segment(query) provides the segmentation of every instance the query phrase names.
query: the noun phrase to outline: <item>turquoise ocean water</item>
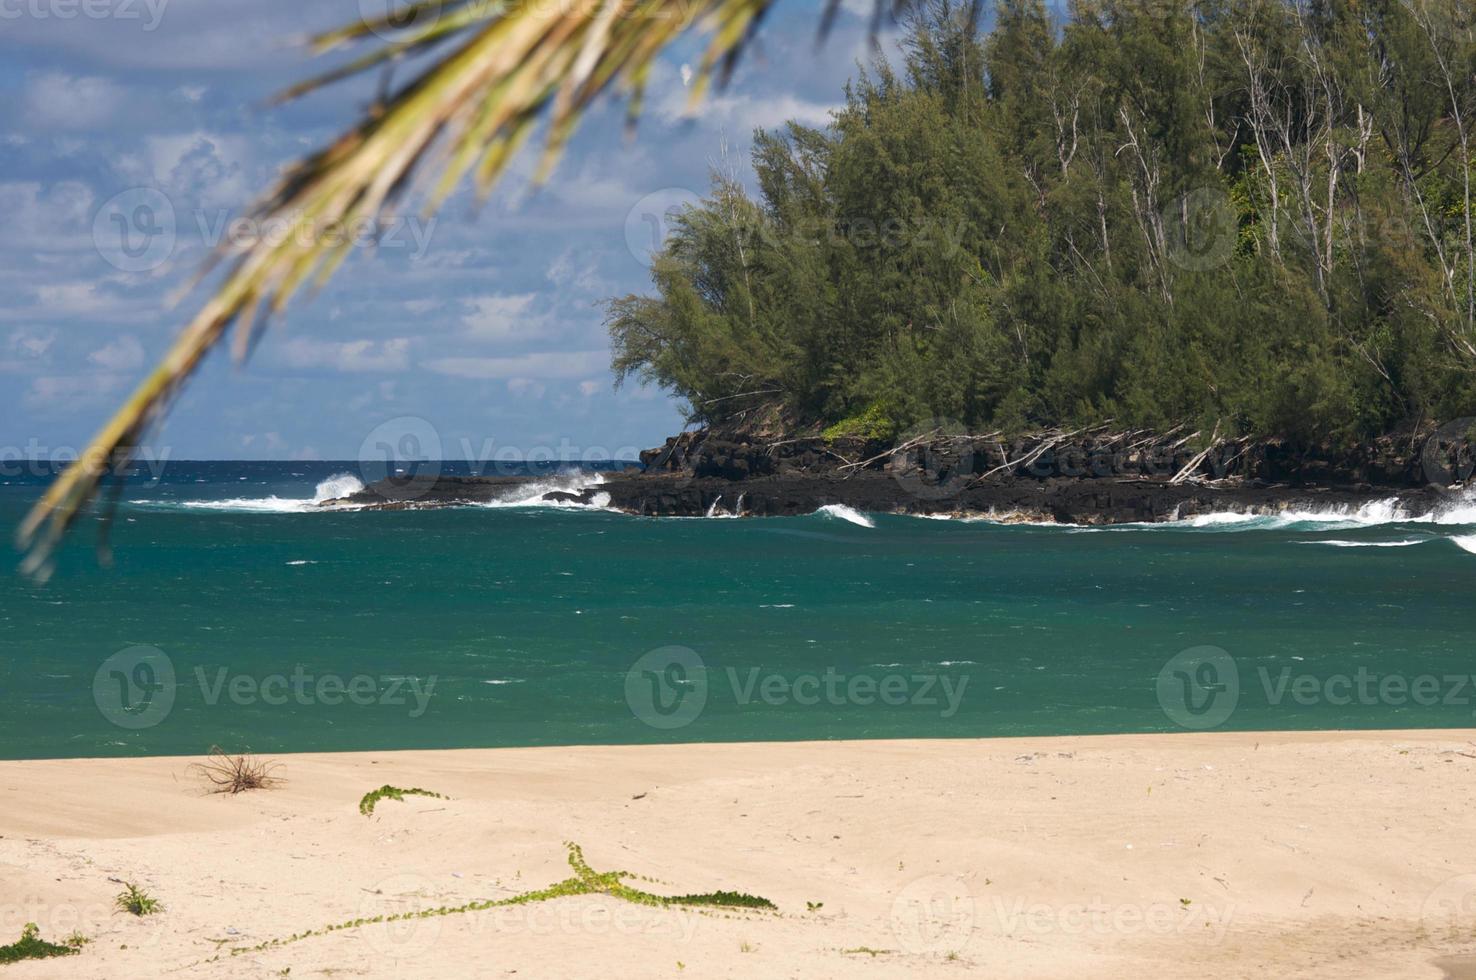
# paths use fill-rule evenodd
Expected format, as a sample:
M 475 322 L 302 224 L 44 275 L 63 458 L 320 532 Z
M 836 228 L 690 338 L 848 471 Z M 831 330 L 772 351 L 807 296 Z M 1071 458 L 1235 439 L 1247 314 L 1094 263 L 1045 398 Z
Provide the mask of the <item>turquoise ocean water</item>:
M 518 505 L 404 512 L 315 512 L 310 501 L 354 486 L 354 463 L 171 463 L 162 480 L 131 483 L 114 525 L 115 567 L 99 568 L 84 527 L 49 584 L 37 586 L 8 569 L 0 578 L 0 758 L 198 754 L 215 745 L 254 752 L 680 741 L 980 736 L 1220 729 L 1471 727 L 1476 706 L 1476 507 L 1456 503 L 1436 521 L 1405 521 L 1386 510 L 1097 529 L 1005 525 L 838 512 L 783 519 L 642 519 L 589 509 Z M 12 529 L 46 478 L 0 476 L 0 524 Z

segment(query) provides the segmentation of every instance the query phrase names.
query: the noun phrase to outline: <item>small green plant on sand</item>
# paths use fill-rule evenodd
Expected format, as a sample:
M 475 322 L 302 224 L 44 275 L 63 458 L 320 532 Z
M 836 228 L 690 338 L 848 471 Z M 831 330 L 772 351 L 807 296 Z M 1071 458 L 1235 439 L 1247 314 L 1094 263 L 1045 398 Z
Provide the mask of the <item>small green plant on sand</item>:
M 368 816 L 372 815 L 378 802 L 385 799 L 390 799 L 403 802 L 406 796 L 412 795 L 445 800 L 450 798 L 442 794 L 420 788 L 399 788 L 387 784 L 364 795 L 360 802 L 359 807 L 361 814 Z
M 34 923 L 27 923 L 23 928 L 20 939 L 8 945 L 0 946 L 0 964 L 9 964 L 30 959 L 42 959 L 77 954 L 86 939 L 75 933 L 65 944 L 52 943 L 41 939 L 39 935 L 39 927 Z
M 626 871 L 597 872 L 588 865 L 578 844 L 566 842 L 569 863 L 575 875 L 545 888 L 504 898 L 476 901 L 457 906 L 445 906 L 401 913 L 358 918 L 297 933 L 288 937 L 269 940 L 253 946 L 232 948 L 231 955 L 260 952 L 310 938 L 370 925 L 486 911 L 494 908 L 525 905 L 575 895 L 606 895 L 639 905 L 661 908 L 680 906 L 734 909 L 753 911 L 777 911 L 777 907 L 768 899 L 739 892 L 722 891 L 674 896 L 657 895 L 626 884 L 622 879 L 642 877 Z
M 863 946 L 840 950 L 843 955 L 852 955 L 863 954 L 874 958 L 879 955 L 886 955 L 892 953 L 892 950 L 884 949 L 879 949 Z
M 141 917 L 158 913 L 165 910 L 163 905 L 135 883 L 126 882 L 124 891 L 118 894 L 115 899 L 115 906 L 117 911 L 129 913 Z

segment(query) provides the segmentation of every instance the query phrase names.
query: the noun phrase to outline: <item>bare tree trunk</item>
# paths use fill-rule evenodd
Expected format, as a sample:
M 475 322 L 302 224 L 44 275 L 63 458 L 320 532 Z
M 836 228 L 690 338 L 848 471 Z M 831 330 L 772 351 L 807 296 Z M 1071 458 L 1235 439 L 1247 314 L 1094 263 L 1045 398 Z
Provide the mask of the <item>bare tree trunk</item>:
M 1460 157 L 1463 183 L 1464 241 L 1466 256 L 1466 325 L 1468 333 L 1476 332 L 1476 241 L 1473 236 L 1471 175 L 1471 142 L 1469 108 L 1457 92 L 1455 72 L 1452 67 L 1452 59 L 1441 42 L 1442 38 L 1459 43 L 1463 38 L 1469 45 L 1472 32 L 1468 24 L 1463 32 L 1454 15 L 1441 24 L 1436 24 L 1428 0 L 1411 0 L 1410 7 L 1412 14 L 1426 36 L 1439 68 L 1450 103 L 1451 112 L 1461 149 Z

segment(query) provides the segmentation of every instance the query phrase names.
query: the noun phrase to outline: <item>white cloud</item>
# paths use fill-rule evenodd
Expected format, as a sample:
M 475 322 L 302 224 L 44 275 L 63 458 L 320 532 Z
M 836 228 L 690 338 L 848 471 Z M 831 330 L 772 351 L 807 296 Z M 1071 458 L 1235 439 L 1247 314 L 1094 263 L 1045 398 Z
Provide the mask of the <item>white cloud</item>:
M 93 282 L 66 282 L 36 286 L 37 303 L 50 315 L 82 315 L 116 310 L 117 303 L 99 294 L 97 284 Z
M 34 377 L 24 397 L 27 408 L 39 414 L 48 415 L 63 414 L 94 406 L 109 401 L 125 382 L 121 377 L 109 374 L 87 374 L 83 375 L 54 375 Z
M 668 66 L 661 64 L 653 73 L 652 90 L 657 93 L 652 101 L 653 115 L 669 124 L 694 122 L 706 128 L 736 130 L 745 136 L 755 128 L 774 129 L 791 120 L 815 127 L 828 125 L 831 111 L 841 108 L 840 102 L 824 103 L 811 101 L 786 93 L 740 94 L 733 92 L 707 96 L 693 107 L 685 80 L 676 76 Z
M 98 77 L 78 77 L 55 71 L 31 72 L 27 75 L 24 99 L 25 112 L 28 122 L 39 128 L 60 129 L 88 129 L 110 121 L 124 102 L 124 91 L 112 81 Z
M 829 124 L 832 111 L 840 108 L 840 103 L 822 103 L 805 100 L 789 94 L 777 96 L 720 96 L 712 99 L 702 107 L 703 119 L 717 118 L 746 133 L 756 128 L 773 129 L 793 120 L 812 127 L 822 127 Z
M 546 386 L 540 382 L 527 378 L 513 378 L 507 381 L 506 386 L 509 393 L 519 397 L 530 397 L 536 400 L 542 398 L 546 391 Z
M 556 286 L 591 294 L 607 295 L 614 289 L 598 273 L 597 266 L 588 253 L 576 255 L 574 247 L 570 246 L 562 251 L 550 265 L 546 273 L 546 278 Z
M 132 372 L 143 366 L 145 359 L 144 349 L 137 339 L 130 335 L 125 335 L 101 348 L 92 352 L 87 356 L 90 362 L 112 372 Z
M 578 387 L 581 395 L 587 398 L 592 397 L 600 391 L 604 386 L 601 382 L 593 380 L 587 380 L 581 382 Z
M 37 359 L 44 357 L 55 342 L 56 334 L 55 330 L 42 334 L 23 329 L 13 330 L 6 340 L 10 353 L 26 358 Z
M 76 181 L 60 181 L 44 189 L 39 182 L 0 182 L 0 214 L 4 215 L 5 235 L 3 245 L 7 250 L 30 252 L 49 250 L 91 250 L 96 247 L 91 235 L 94 194 L 88 186 Z
M 604 349 L 591 351 L 533 353 L 508 357 L 463 357 L 434 359 L 421 364 L 426 370 L 449 376 L 476 379 L 500 379 L 533 378 L 546 380 L 578 378 L 602 370 L 607 366 L 609 355 Z
M 406 338 L 395 338 L 383 341 L 359 340 L 344 342 L 328 342 L 302 338 L 293 338 L 281 346 L 281 357 L 288 367 L 301 370 L 324 369 L 349 373 L 402 371 L 408 368 L 410 340 Z
M 177 204 L 194 203 L 204 207 L 233 209 L 239 207 L 257 190 L 247 179 L 246 164 L 251 158 L 251 148 L 245 137 L 200 131 L 151 136 L 146 139 L 148 175 L 171 195 Z
M 528 313 L 537 296 L 533 293 L 495 294 L 471 298 L 465 301 L 467 312 L 461 321 L 471 335 L 478 338 L 499 340 L 520 335 L 527 336 L 540 321 L 542 317 Z

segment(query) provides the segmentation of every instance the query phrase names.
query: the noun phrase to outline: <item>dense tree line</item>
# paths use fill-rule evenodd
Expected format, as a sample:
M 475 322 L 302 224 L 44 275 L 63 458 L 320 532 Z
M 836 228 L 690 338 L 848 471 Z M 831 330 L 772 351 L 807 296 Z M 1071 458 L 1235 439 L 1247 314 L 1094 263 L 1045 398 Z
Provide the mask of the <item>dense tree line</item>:
M 962 10 L 940 3 L 910 16 L 902 71 L 877 61 L 858 75 L 830 126 L 755 134 L 756 201 L 732 172 L 716 173 L 708 198 L 680 215 L 652 270 L 656 296 L 612 299 L 608 310 L 617 378 L 654 380 L 680 396 L 700 422 L 780 407 L 788 419 L 880 434 L 938 417 L 1006 431 L 1113 419 L 1128 425 L 1219 424 L 1224 433 L 1355 439 L 1415 421 L 1476 414 L 1476 261 L 1471 188 L 1476 136 L 1476 7 L 1466 0 L 1077 0 L 1060 20 L 1034 0 L 1007 0 L 980 32 Z

